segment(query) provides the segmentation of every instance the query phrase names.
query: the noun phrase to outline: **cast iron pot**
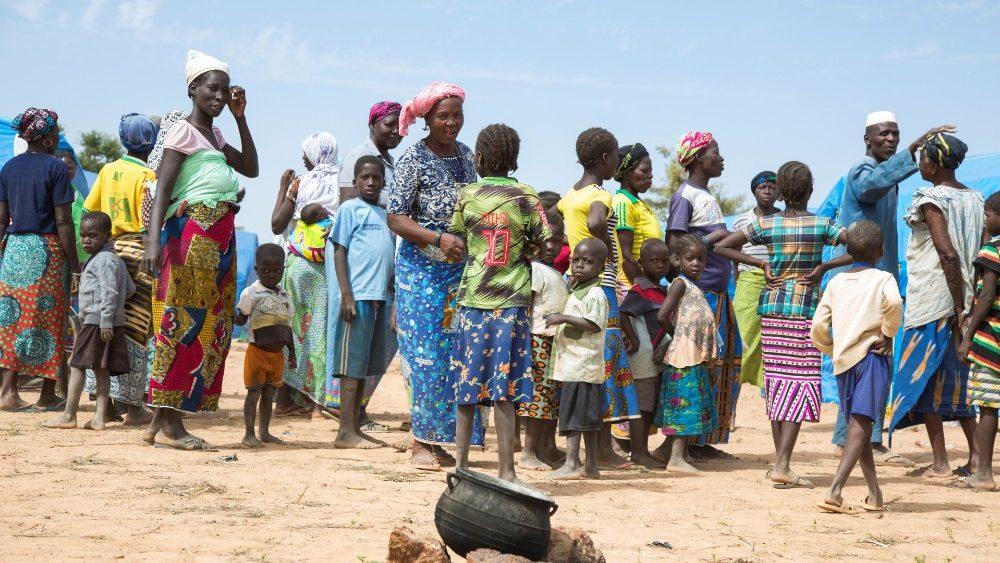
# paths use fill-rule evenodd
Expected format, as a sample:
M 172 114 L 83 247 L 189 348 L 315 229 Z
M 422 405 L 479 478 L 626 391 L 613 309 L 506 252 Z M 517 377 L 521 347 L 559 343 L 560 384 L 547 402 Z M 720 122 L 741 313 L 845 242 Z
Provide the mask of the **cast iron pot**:
M 550 545 L 550 517 L 559 508 L 550 497 L 534 489 L 509 483 L 492 476 L 460 468 L 447 475 L 447 488 L 438 501 L 435 512 L 435 525 L 444 543 L 461 557 L 478 548 L 488 548 L 537 560 L 544 558 Z

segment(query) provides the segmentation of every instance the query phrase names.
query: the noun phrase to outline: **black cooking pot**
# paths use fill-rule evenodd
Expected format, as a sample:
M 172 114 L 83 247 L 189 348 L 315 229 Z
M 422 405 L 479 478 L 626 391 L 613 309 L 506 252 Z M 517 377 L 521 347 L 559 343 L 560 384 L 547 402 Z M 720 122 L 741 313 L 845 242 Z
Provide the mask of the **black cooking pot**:
M 550 517 L 558 508 L 555 502 L 542 492 L 530 488 L 509 483 L 492 476 L 460 468 L 446 476 L 448 487 L 441 496 L 435 509 L 435 525 L 444 543 L 461 557 L 478 548 L 488 548 L 537 560 L 544 558 L 548 549 L 551 531 Z

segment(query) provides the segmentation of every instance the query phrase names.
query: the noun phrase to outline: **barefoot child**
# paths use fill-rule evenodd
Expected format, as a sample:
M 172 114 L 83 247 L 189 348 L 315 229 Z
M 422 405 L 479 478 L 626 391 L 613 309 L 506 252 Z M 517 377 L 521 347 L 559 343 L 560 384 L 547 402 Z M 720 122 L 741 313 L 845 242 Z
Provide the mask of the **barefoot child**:
M 878 482 L 871 440 L 873 424 L 884 408 L 891 378 L 892 341 L 901 325 L 902 301 L 894 276 L 874 267 L 882 255 L 882 231 L 874 221 L 860 220 L 852 225 L 847 234 L 847 252 L 853 259 L 853 267 L 831 278 L 811 323 L 811 337 L 817 348 L 832 358 L 837 381 L 841 409 L 848 421 L 847 438 L 838 468 L 826 497 L 817 506 L 825 511 L 852 515 L 857 510 L 844 502 L 842 495 L 843 486 L 859 459 L 868 488 L 868 494 L 861 506 L 868 511 L 883 511 L 884 507 Z
M 329 238 L 334 244 L 334 266 L 340 293 L 338 309 L 333 309 L 338 299 L 331 299 L 329 315 L 337 317 L 328 340 L 330 363 L 327 371 L 339 381 L 340 405 L 340 425 L 334 447 L 368 449 L 382 447 L 383 443 L 363 433 L 361 429 L 361 408 L 366 386 L 384 375 L 387 365 L 386 343 L 389 336 L 389 312 L 386 305 L 393 275 L 394 242 L 386 221 L 386 211 L 377 205 L 384 185 L 385 168 L 382 160 L 365 154 L 355 162 L 354 181 L 359 197 L 346 201 L 339 209 Z
M 493 405 L 499 454 L 498 477 L 508 481 L 516 481 L 513 456 L 515 444 L 515 404 L 532 398 L 530 317 L 532 278 L 531 261 L 551 235 L 534 189 L 507 175 L 516 170 L 520 144 L 517 132 L 504 124 L 492 124 L 483 129 L 477 137 L 474 160 L 481 181 L 468 184 L 459 190 L 450 232 L 465 238 L 468 255 L 458 292 L 459 314 L 459 334 L 451 365 L 458 403 L 456 434 L 458 468 L 468 467 L 468 456 L 475 411 L 479 405 Z
M 517 415 L 524 419 L 525 435 L 524 446 L 518 464 L 522 468 L 538 470 L 550 470 L 563 462 L 555 444 L 559 404 L 559 384 L 552 378 L 552 352 L 555 329 L 546 325 L 545 318 L 549 314 L 562 312 L 569 295 L 566 283 L 561 274 L 551 266 L 561 250 L 564 231 L 561 215 L 550 209 L 546 214 L 552 235 L 546 242 L 540 259 L 532 262 L 531 278 L 532 304 L 530 310 L 533 396 L 528 400 L 518 405 Z
M 65 411 L 61 416 L 42 425 L 51 428 L 76 428 L 76 417 L 85 378 L 84 370 L 91 369 L 95 372 L 97 401 L 94 418 L 83 427 L 93 430 L 104 430 L 108 409 L 111 377 L 128 372 L 129 366 L 124 329 L 125 322 L 124 303 L 135 291 L 135 286 L 121 258 L 115 254 L 110 242 L 112 225 L 110 217 L 102 212 L 91 212 L 84 215 L 80 224 L 80 236 L 83 249 L 92 256 L 87 262 L 81 275 L 78 295 L 79 313 L 83 326 L 76 338 L 70 364 L 70 374 Z
M 716 354 L 717 330 L 714 313 L 701 290 L 696 284 L 704 270 L 709 250 L 702 238 L 688 233 L 672 238 L 673 252 L 671 258 L 674 268 L 679 274 L 669 286 L 666 297 L 657 315 L 658 324 L 672 337 L 663 360 L 664 365 L 657 409 L 653 422 L 668 437 L 670 455 L 667 465 L 668 472 L 682 474 L 693 474 L 699 471 L 689 463 L 687 450 L 689 437 L 707 434 L 718 428 L 718 416 L 709 379 L 708 364 Z
M 284 271 L 284 252 L 280 246 L 273 244 L 264 244 L 258 247 L 255 257 L 255 269 L 258 280 L 243 290 L 236 307 L 235 324 L 241 326 L 249 322 L 249 342 L 244 362 L 244 382 L 247 389 L 247 396 L 244 403 L 245 435 L 241 443 L 250 448 L 260 447 L 264 443 L 285 444 L 282 440 L 271 435 L 269 430 L 274 392 L 283 385 L 285 357 L 283 350 L 287 349 L 288 365 L 293 368 L 297 365 L 290 322 L 292 308 L 289 296 L 279 285 Z M 260 419 L 258 435 L 253 434 L 258 401 L 260 405 Z
M 638 262 L 642 271 L 620 305 L 622 329 L 627 338 L 629 362 L 632 369 L 641 420 L 632 422 L 642 425 L 642 432 L 637 434 L 647 438 L 638 440 L 630 444 L 631 462 L 652 469 L 656 468 L 663 469 L 664 463 L 651 455 L 648 449 L 648 435 L 656 410 L 661 378 L 661 369 L 653 362 L 653 348 L 662 336 L 660 324 L 657 318 L 659 310 L 666 299 L 667 291 L 659 282 L 669 274 L 670 264 L 668 247 L 662 238 L 649 238 L 641 245 Z
M 992 460 L 998 424 L 998 410 L 1000 406 L 1000 324 L 1000 296 L 997 291 L 1000 278 L 1000 191 L 991 195 L 985 202 L 985 230 L 989 240 L 982 247 L 974 263 L 980 275 L 975 301 L 963 341 L 958 351 L 960 358 L 971 363 L 968 387 L 969 403 L 979 408 L 980 418 L 976 428 L 978 460 L 974 474 L 960 479 L 954 485 L 958 487 L 992 491 L 998 489 L 993 475 Z
M 601 275 L 608 257 L 608 248 L 600 239 L 586 238 L 577 244 L 572 255 L 572 289 L 563 312 L 547 315 L 546 326 L 557 327 L 553 349 L 554 361 L 553 378 L 561 383 L 559 414 L 559 433 L 567 438 L 567 455 L 564 465 L 552 474 L 551 479 L 601 478 L 598 468 L 598 442 L 602 428 L 604 409 L 603 401 L 605 373 L 604 351 L 609 309 L 608 298 L 601 286 Z M 580 452 L 581 438 L 586 447 L 586 465 L 581 465 Z

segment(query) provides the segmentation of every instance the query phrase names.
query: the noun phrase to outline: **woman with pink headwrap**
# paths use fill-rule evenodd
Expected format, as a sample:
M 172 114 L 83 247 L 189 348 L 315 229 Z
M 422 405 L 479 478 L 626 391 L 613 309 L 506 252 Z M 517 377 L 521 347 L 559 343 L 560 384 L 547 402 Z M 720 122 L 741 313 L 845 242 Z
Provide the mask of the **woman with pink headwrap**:
M 471 149 L 456 139 L 464 123 L 463 104 L 466 92 L 453 84 L 433 83 L 403 105 L 399 120 L 399 133 L 404 136 L 418 117 L 424 118 L 428 135 L 406 150 L 397 162 L 394 181 L 389 191 L 386 209 L 390 228 L 401 237 L 396 264 L 396 318 L 402 369 L 409 391 L 413 433 L 411 465 L 417 468 L 436 471 L 455 464 L 455 459 L 442 448 L 455 443 L 457 405 L 454 384 L 449 378 L 449 367 L 456 340 L 457 289 L 464 268 L 465 248 L 463 240 L 447 232 L 450 226 L 459 186 L 477 180 Z M 483 445 L 484 431 L 478 415 L 472 433 L 471 444 Z
M 666 237 L 668 244 L 676 237 L 685 233 L 690 233 L 704 238 L 710 250 L 703 274 L 697 283 L 715 313 L 722 348 L 720 356 L 710 367 L 714 393 L 719 423 L 717 430 L 699 437 L 698 446 L 690 449 L 692 456 L 717 457 L 728 455 L 708 444 L 727 444 L 738 398 L 741 343 L 728 290 L 732 271 L 731 263 L 711 251 L 714 244 L 729 235 L 719 202 L 708 188 L 710 180 L 721 176 L 724 169 L 724 160 L 719 151 L 719 145 L 710 132 L 690 131 L 679 140 L 675 153 L 678 164 L 686 169 L 688 177 L 671 198 Z

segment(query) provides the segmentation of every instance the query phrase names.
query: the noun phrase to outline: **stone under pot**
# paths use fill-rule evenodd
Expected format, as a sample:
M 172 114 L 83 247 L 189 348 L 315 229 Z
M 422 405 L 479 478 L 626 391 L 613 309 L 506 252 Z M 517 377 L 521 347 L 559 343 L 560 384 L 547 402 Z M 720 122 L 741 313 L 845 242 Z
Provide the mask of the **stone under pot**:
M 551 530 L 550 517 L 559 507 L 550 497 L 539 491 L 504 481 L 493 476 L 460 468 L 447 475 L 447 488 L 440 497 L 435 510 L 435 525 L 440 536 L 447 546 L 461 556 L 480 548 L 487 548 L 536 560 L 544 559 L 549 546 Z

